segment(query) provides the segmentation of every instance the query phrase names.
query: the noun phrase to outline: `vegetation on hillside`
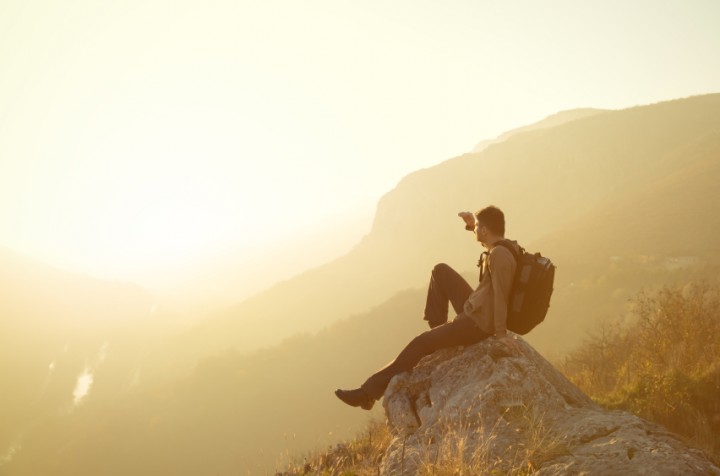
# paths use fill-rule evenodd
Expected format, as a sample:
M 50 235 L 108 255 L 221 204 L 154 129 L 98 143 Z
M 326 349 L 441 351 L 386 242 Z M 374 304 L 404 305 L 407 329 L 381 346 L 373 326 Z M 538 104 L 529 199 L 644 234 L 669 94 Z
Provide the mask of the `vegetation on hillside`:
M 294 476 L 310 474 L 323 475 L 338 475 L 345 474 L 349 475 L 366 476 L 379 474 L 384 455 L 393 437 L 384 417 L 370 420 L 365 430 L 360 434 L 347 442 L 328 447 L 327 451 L 311 452 L 298 457 L 288 465 L 286 471 L 276 474 L 283 476 Z
M 662 425 L 686 438 L 690 444 L 705 450 L 716 465 L 720 460 L 720 323 L 720 286 L 700 281 L 680 286 L 666 286 L 653 293 L 642 292 L 632 299 L 633 311 L 626 322 L 606 322 L 580 346 L 557 364 L 567 377 L 600 404 L 610 409 L 623 409 Z M 523 442 L 523 451 L 517 452 L 508 473 L 508 465 L 499 473 L 498 462 L 485 461 L 479 453 L 469 460 L 463 457 L 464 432 L 449 428 L 435 459 L 422 466 L 423 474 L 530 474 L 535 471 L 551 449 L 551 455 L 563 450 L 561 442 L 549 441 L 544 433 L 541 419 L 532 418 L 533 412 L 525 412 L 527 442 Z M 379 475 L 384 453 L 393 437 L 383 418 L 371 421 L 364 433 L 348 442 L 329 447 L 327 451 L 303 455 L 290 464 L 282 475 Z
M 714 454 L 717 461 L 720 450 L 720 325 L 720 287 L 703 282 L 694 282 L 683 286 L 667 286 L 652 294 L 640 293 L 633 301 L 633 312 L 629 321 L 623 324 L 607 321 L 581 346 L 567 355 L 559 366 L 566 376 L 587 394 L 606 407 L 623 409 L 660 424 L 688 438 L 693 444 Z

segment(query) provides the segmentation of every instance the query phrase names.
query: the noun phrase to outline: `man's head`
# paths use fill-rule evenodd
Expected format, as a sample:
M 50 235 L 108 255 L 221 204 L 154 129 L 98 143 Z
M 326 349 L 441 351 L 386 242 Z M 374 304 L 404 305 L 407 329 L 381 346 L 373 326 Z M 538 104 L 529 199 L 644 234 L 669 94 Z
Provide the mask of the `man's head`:
M 503 212 L 497 207 L 490 205 L 480 210 L 475 213 L 476 224 L 475 225 L 475 233 L 477 241 L 481 242 L 486 247 L 492 245 L 499 239 L 504 238 L 505 230 L 505 221 Z

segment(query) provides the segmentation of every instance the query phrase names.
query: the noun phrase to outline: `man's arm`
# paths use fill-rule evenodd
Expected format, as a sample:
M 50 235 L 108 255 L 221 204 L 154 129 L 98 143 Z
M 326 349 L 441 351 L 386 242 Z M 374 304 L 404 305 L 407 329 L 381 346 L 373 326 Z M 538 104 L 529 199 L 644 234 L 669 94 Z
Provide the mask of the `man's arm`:
M 514 277 L 516 265 L 514 258 L 509 250 L 498 245 L 488 256 L 488 265 L 492 281 L 493 293 L 493 316 L 495 333 L 495 337 L 502 337 L 506 335 L 507 331 L 507 317 L 508 301 Z

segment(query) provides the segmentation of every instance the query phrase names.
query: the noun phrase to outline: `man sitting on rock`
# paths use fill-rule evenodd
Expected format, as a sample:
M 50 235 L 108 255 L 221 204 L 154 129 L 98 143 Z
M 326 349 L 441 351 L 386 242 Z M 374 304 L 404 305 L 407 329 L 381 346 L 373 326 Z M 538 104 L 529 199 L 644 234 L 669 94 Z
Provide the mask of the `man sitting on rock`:
M 431 329 L 422 333 L 410 341 L 394 360 L 368 378 L 359 388 L 351 390 L 336 389 L 335 393 L 344 403 L 370 410 L 376 401 L 382 397 L 392 377 L 402 372 L 409 371 L 424 357 L 439 349 L 459 345 L 470 345 L 494 336 L 500 346 L 500 350 L 509 353 L 518 350 L 517 344 L 506 331 L 507 302 L 515 274 L 516 262 L 512 252 L 503 246 L 495 245 L 501 240 L 505 240 L 505 221 L 503 212 L 495 206 L 487 206 L 474 214 L 462 211 L 458 215 L 465 221 L 467 230 L 474 230 L 475 237 L 488 251 L 483 254 L 479 284 L 475 290 L 453 269 L 445 263 L 436 264 L 431 273 L 424 315 Z M 458 315 L 448 323 L 448 306 L 450 302 Z M 518 254 L 521 249 L 516 241 L 507 241 Z

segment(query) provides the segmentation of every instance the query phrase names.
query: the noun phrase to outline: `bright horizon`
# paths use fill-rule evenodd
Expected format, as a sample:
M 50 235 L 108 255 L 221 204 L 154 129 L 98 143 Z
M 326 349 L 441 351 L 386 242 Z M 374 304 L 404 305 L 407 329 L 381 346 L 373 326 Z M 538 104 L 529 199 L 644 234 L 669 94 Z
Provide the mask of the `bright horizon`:
M 61 2 L 5 1 L 0 6 L 0 179 L 0 245 L 49 264 L 105 278 L 125 279 L 143 284 L 173 281 L 182 265 L 233 253 L 255 258 L 257 267 L 278 268 L 281 262 L 263 262 L 267 250 L 286 249 L 285 260 L 303 242 L 303 255 L 296 260 L 297 270 L 342 252 L 368 231 L 376 202 L 406 174 L 472 150 L 476 143 L 563 110 L 584 107 L 615 109 L 720 91 L 719 3 L 710 1 L 576 3 L 462 2 L 448 5 L 438 2 L 334 2 L 108 2 L 73 1 Z M 321 234 L 335 237 L 332 242 L 310 246 Z

